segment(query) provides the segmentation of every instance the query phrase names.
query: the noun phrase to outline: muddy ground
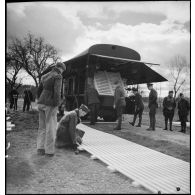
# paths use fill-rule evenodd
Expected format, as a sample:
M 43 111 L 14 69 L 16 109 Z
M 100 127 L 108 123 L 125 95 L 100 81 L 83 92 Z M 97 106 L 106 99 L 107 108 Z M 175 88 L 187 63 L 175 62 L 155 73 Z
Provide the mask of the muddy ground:
M 110 173 L 105 164 L 100 161 L 93 161 L 87 152 L 83 152 L 76 156 L 71 149 L 57 149 L 54 158 L 36 155 L 36 141 L 38 125 L 38 112 L 35 110 L 23 113 L 21 110 L 22 102 L 19 102 L 19 111 L 10 113 L 11 119 L 16 126 L 13 131 L 8 133 L 7 140 L 11 142 L 11 146 L 8 152 L 9 157 L 6 160 L 6 193 L 12 194 L 39 193 L 37 194 L 50 193 L 58 194 L 61 193 L 65 194 L 72 193 L 124 193 L 137 194 L 152 193 L 143 187 L 136 187 L 132 185 L 132 180 L 119 173 Z M 174 132 L 167 131 L 163 131 L 162 128 L 157 128 L 157 131 L 153 132 L 144 131 L 147 126 L 147 115 L 146 113 L 143 122 L 146 126 L 142 126 L 142 128 L 131 127 L 128 123 L 132 118 L 127 115 L 124 117 L 123 128 L 121 131 L 113 131 L 114 123 L 95 124 L 94 128 L 109 133 L 111 133 L 137 143 L 189 162 L 190 160 L 190 141 L 189 128 L 186 134 L 180 133 L 178 128 L 174 128 Z

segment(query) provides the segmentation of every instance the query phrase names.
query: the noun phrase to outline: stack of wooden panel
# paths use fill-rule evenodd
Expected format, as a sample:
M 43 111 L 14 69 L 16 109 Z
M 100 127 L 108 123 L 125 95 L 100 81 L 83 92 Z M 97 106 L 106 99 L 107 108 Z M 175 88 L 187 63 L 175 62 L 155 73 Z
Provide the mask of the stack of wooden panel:
M 109 169 L 113 172 L 116 171 L 120 172 L 135 181 L 133 182 L 144 186 L 150 190 L 155 193 L 182 194 L 186 193 L 190 193 L 190 165 L 189 163 L 173 157 L 164 154 L 148 148 L 129 141 L 110 134 L 99 131 L 82 124 L 78 124 L 77 128 L 85 131 L 82 144 L 79 148 L 81 150 L 85 150 L 92 154 L 91 158 L 100 160 L 107 164 Z

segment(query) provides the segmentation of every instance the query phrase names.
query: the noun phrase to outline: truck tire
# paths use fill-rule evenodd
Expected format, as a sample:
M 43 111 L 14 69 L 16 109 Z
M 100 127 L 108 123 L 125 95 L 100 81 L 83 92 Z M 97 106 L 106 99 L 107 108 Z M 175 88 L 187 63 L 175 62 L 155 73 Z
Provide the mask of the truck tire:
M 106 112 L 103 116 L 104 121 L 109 122 L 115 122 L 117 120 L 117 116 L 115 111 L 114 113 L 112 110 L 110 110 Z
M 104 121 L 107 122 L 115 122 L 117 118 L 116 116 L 103 116 Z

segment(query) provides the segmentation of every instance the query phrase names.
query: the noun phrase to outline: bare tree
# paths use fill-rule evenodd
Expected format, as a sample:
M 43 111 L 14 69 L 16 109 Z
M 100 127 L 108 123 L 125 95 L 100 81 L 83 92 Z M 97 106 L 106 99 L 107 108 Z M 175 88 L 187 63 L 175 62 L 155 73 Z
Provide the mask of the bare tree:
M 17 89 L 22 85 L 21 80 L 22 82 L 22 78 L 19 79 L 18 76 L 18 74 L 22 68 L 21 64 L 14 60 L 13 60 L 11 55 L 9 54 L 7 54 L 6 59 L 6 80 L 7 80 L 9 84 L 11 89 L 13 89 L 14 86 Z
M 35 82 L 37 88 L 39 84 L 41 79 L 42 72 L 55 63 L 56 63 L 59 58 L 57 49 L 56 49 L 51 45 L 45 42 L 44 38 L 40 37 L 36 37 L 32 34 L 28 33 L 26 37 L 25 36 L 23 40 L 17 38 L 13 38 L 8 47 L 9 52 L 17 63 L 22 65 L 22 67 L 33 79 Z
M 186 81 L 186 76 L 188 72 L 189 74 L 189 64 L 187 62 L 186 58 L 183 56 L 177 55 L 171 59 L 169 69 L 170 67 L 170 74 L 173 80 L 172 79 L 173 83 L 174 97 L 175 98 L 177 94 L 180 89 L 184 84 Z

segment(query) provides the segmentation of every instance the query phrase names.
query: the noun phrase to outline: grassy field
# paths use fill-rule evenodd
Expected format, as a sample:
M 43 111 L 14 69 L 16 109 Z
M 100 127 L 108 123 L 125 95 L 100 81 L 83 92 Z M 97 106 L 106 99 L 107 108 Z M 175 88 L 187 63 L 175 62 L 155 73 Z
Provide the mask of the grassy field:
M 110 193 L 151 194 L 148 190 L 142 187 L 136 187 L 131 184 L 132 180 L 118 173 L 113 174 L 108 171 L 103 163 L 99 161 L 91 161 L 88 153 L 84 152 L 79 155 L 75 155 L 72 150 L 60 149 L 56 149 L 55 156 L 52 158 L 41 157 L 36 155 L 36 143 L 38 124 L 38 111 L 36 110 L 37 104 L 33 103 L 33 109 L 29 112 L 22 112 L 22 99 L 18 103 L 19 111 L 13 112 L 10 113 L 11 120 L 16 125 L 13 131 L 7 134 L 7 140 L 11 142 L 11 146 L 8 152 L 9 157 L 6 161 L 6 188 L 8 194 L 35 194 L 52 193 L 56 194 L 61 193 Z M 140 128 L 133 127 L 127 122 L 132 121 L 133 115 L 125 115 L 121 131 L 112 131 L 116 123 L 99 123 L 92 127 L 101 131 L 112 134 L 161 152 L 183 160 L 189 162 L 190 162 L 190 131 L 189 127 L 186 134 L 178 132 L 180 127 L 175 127 L 173 132 L 167 131 L 163 131 L 162 128 L 164 125 L 162 113 L 158 109 L 157 118 L 157 130 L 154 132 L 149 132 L 145 130 L 149 123 L 147 109 L 146 109 L 143 115 L 143 126 Z
M 132 180 L 119 173 L 111 173 L 101 161 L 92 161 L 89 154 L 87 152 L 83 152 L 76 156 L 71 149 L 56 149 L 54 158 L 42 156 L 38 156 L 36 152 L 36 143 L 38 124 L 38 110 L 32 110 L 28 112 L 22 112 L 22 101 L 19 101 L 19 110 L 15 112 L 10 113 L 11 120 L 15 125 L 15 129 L 7 134 L 7 140 L 11 142 L 11 146 L 7 153 L 9 156 L 6 160 L 6 194 L 81 194 L 90 194 L 99 193 L 114 194 L 112 193 L 121 194 L 150 194 L 151 192 L 143 187 L 137 187 L 132 184 Z M 32 108 L 36 108 L 35 104 Z

